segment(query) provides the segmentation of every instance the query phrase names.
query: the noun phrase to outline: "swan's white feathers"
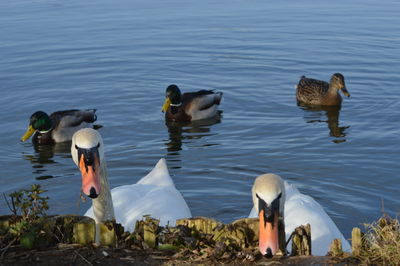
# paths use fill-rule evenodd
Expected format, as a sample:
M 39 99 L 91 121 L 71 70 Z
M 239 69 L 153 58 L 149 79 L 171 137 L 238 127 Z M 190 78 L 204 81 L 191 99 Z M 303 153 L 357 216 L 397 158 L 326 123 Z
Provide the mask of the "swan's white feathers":
M 104 160 L 104 156 L 103 141 L 100 134 L 95 130 L 91 128 L 83 128 L 78 131 L 72 136 L 71 154 L 74 161 L 77 166 L 79 165 L 78 158 L 78 153 L 76 147 L 87 149 L 93 148 L 98 146 L 99 155 L 100 157 L 100 161 L 103 162 Z
M 256 178 L 252 190 L 253 200 L 254 206 L 258 207 L 257 195 L 265 201 L 269 205 L 273 201 L 281 194 L 282 203 L 284 202 L 285 194 L 284 196 L 283 182 L 280 176 L 273 174 L 265 174 Z
M 175 188 L 175 186 L 169 174 L 168 168 L 166 162 L 165 158 L 161 158 L 156 165 L 152 170 L 152 171 L 138 181 L 137 184 L 149 185 L 166 186 L 170 186 L 174 188 Z
M 176 188 L 169 174 L 165 159 L 162 157 L 150 173 L 141 179 L 136 184 L 119 186 L 111 190 L 116 221 L 122 224 L 127 231 L 133 232 L 136 221 L 142 219 L 144 215 L 149 215 L 154 218 L 160 219 L 160 225 L 164 226 L 168 224 L 175 225 L 176 219 L 191 217 L 191 212 L 181 194 Z M 92 207 L 84 215 L 94 218 Z
M 102 139 L 100 135 L 97 131 L 90 128 L 84 128 L 75 133 L 72 140 L 79 148 L 83 148 L 87 149 L 95 147 L 100 143 L 102 144 Z

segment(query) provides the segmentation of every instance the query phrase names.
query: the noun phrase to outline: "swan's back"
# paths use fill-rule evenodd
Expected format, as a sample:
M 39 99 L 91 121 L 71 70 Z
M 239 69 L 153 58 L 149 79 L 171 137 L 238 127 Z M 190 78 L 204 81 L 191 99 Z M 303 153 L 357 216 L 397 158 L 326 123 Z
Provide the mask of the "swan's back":
M 329 247 L 333 239 L 338 238 L 342 240 L 342 246 L 344 251 L 350 251 L 350 246 L 347 240 L 346 240 L 333 221 L 324 210 L 320 204 L 315 201 L 312 197 L 300 193 L 293 185 L 289 184 L 285 181 L 286 196 L 285 209 L 285 227 L 287 239 L 297 226 L 309 223 L 311 226 L 312 250 L 312 255 L 326 255 L 329 249 Z
M 171 177 L 170 177 L 165 158 L 161 158 L 153 169 L 144 177 L 139 180 L 136 184 L 150 185 L 159 186 L 171 187 L 175 188 L 175 186 Z

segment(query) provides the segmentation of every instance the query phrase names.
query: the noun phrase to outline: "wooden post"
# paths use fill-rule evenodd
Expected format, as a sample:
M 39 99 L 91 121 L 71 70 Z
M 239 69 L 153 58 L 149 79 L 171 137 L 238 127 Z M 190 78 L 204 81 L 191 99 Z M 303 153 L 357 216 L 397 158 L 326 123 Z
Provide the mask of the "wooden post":
M 100 227 L 100 243 L 103 245 L 107 246 L 116 247 L 117 243 L 117 232 L 116 224 L 115 220 L 111 221 L 108 221 L 100 224 L 99 229 Z
M 359 256 L 361 252 L 362 242 L 362 237 L 360 228 L 356 228 L 355 226 L 352 231 L 352 241 L 351 239 L 352 247 L 352 255 L 355 256 Z
M 89 245 L 95 241 L 95 223 L 93 219 L 86 217 L 88 219 L 83 219 L 73 224 L 73 243 L 75 243 L 83 245 Z
M 181 225 L 182 225 L 186 226 L 190 228 L 194 228 L 198 231 L 200 231 L 207 234 L 212 234 L 214 229 L 218 226 L 222 225 L 221 223 L 211 218 L 201 217 L 196 217 L 192 218 L 188 218 L 180 219 L 176 220 L 176 226 Z
M 290 254 L 294 256 L 305 255 L 311 255 L 311 247 L 312 249 L 311 242 L 311 228 L 310 224 L 305 225 L 307 226 L 300 226 L 295 229 L 292 240 L 292 254 Z
M 155 248 L 157 245 L 157 235 L 160 221 L 151 217 L 146 215 L 144 220 L 137 221 L 135 226 L 135 230 L 134 233 L 138 235 L 143 242 L 142 243 L 143 247 L 148 248 Z
M 342 244 L 340 239 L 334 239 L 331 244 L 330 247 L 329 254 L 332 256 L 339 256 L 343 255 Z

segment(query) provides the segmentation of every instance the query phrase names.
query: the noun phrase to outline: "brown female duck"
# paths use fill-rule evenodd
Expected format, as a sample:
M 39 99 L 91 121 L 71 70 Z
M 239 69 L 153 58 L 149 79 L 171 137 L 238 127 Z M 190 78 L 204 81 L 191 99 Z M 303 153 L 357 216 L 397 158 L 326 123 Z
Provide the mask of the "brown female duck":
M 162 108 L 162 112 L 165 112 L 165 116 L 166 120 L 170 121 L 181 122 L 187 122 L 197 120 L 205 119 L 215 117 L 218 113 L 218 106 L 221 101 L 223 93 L 221 92 L 215 92 L 211 90 L 201 90 L 196 92 L 184 93 L 183 95 L 177 85 L 169 85 L 166 90 L 166 98 L 164 104 Z
M 330 105 L 328 106 L 340 105 L 342 101 L 342 98 L 338 90 L 342 90 L 343 94 L 350 98 L 350 95 L 346 88 L 344 79 L 343 75 L 339 73 L 336 73 L 332 75 L 329 83 L 319 80 L 308 78 L 302 76 L 297 86 L 296 97 L 298 101 L 306 104 L 317 105 Z

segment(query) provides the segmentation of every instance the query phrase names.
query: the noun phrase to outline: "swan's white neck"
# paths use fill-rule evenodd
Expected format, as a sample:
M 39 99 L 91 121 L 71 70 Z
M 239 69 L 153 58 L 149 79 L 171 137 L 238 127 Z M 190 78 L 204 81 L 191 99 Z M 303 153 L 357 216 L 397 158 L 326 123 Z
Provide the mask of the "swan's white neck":
M 100 185 L 101 191 L 98 197 L 92 200 L 94 217 L 95 217 L 96 227 L 96 235 L 95 240 L 96 244 L 100 244 L 100 228 L 99 224 L 103 222 L 108 221 L 115 220 L 115 216 L 110 188 L 108 181 L 108 176 L 106 163 L 104 159 L 101 163 L 100 181 Z

